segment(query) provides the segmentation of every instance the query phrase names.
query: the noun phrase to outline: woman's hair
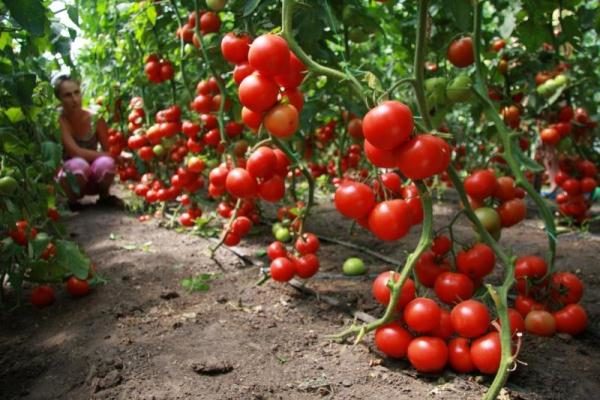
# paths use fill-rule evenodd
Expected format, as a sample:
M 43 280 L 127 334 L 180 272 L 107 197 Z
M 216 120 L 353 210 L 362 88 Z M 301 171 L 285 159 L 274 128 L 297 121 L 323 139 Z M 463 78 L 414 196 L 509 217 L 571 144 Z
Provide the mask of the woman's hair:
M 61 73 L 63 74 L 59 74 L 52 78 L 51 83 L 53 87 L 55 97 L 60 100 L 60 95 L 59 90 L 62 83 L 66 81 L 71 81 L 77 83 L 79 86 L 79 82 L 78 80 L 73 78 L 69 75 L 65 73 Z

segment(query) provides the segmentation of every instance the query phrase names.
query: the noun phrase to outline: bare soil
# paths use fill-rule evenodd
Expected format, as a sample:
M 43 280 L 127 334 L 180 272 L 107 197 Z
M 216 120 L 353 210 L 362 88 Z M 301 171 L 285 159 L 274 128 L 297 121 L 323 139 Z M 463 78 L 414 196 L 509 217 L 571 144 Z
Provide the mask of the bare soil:
M 85 299 L 71 299 L 58 287 L 56 304 L 40 311 L 27 306 L 0 317 L 0 399 L 335 399 L 480 399 L 492 378 L 475 375 L 457 375 L 448 370 L 441 375 L 425 376 L 417 373 L 406 362 L 387 360 L 375 350 L 371 335 L 358 345 L 333 343 L 324 336 L 336 333 L 353 323 L 348 309 L 361 310 L 377 317 L 383 311 L 370 296 L 370 281 L 380 272 L 391 268 L 380 260 L 337 244 L 322 242 L 320 274 L 306 285 L 322 296 L 337 298 L 343 306 L 338 308 L 286 285 L 270 282 L 258 287 L 259 269 L 267 260 L 257 255 L 271 241 L 270 227 L 262 226 L 236 250 L 219 249 L 215 262 L 207 253 L 211 240 L 159 228 L 156 221 L 142 222 L 119 210 L 90 206 L 65 221 L 71 236 L 84 248 L 108 283 L 95 288 Z M 525 338 L 521 361 L 502 393 L 502 399 L 591 399 L 600 397 L 600 272 L 598 266 L 600 237 L 592 234 L 568 233 L 559 238 L 557 269 L 575 271 L 587 284 L 583 302 L 590 315 L 590 328 L 579 337 Z M 350 237 L 349 226 L 328 204 L 319 205 L 308 229 L 326 237 L 349 241 L 402 261 L 416 242 L 419 234 L 416 226 L 407 238 L 392 244 L 379 242 L 360 228 Z M 546 241 L 538 220 L 531 219 L 503 232 L 502 245 L 513 247 L 515 254 L 542 254 Z M 344 258 L 360 255 L 370 268 L 368 277 L 345 278 L 340 271 Z M 215 274 L 208 291 L 189 293 L 181 287 L 181 280 L 205 273 Z M 454 207 L 442 204 L 436 206 L 436 228 L 448 222 Z M 472 230 L 466 223 L 459 227 L 459 237 L 467 238 Z

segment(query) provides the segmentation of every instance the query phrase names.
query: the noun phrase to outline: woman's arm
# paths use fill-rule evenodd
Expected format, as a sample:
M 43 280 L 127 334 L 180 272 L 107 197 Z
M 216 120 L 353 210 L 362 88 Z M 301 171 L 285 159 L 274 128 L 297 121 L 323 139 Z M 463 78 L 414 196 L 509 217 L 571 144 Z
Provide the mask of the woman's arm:
M 61 129 L 63 145 L 68 156 L 73 157 L 80 157 L 91 163 L 98 157 L 103 154 L 93 150 L 86 149 L 79 147 L 73 137 L 71 128 L 67 121 L 60 117 L 59 124 Z
M 96 126 L 96 134 L 101 145 L 103 150 L 107 152 L 109 151 L 108 134 L 108 126 L 104 118 L 99 117 L 97 121 Z

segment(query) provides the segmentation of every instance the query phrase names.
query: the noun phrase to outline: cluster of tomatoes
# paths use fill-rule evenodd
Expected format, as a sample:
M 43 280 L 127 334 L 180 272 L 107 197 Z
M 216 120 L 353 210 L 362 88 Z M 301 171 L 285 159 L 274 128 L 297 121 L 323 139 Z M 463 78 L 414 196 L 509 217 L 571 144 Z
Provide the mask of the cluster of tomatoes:
M 108 138 L 109 152 L 111 156 L 116 157 L 120 155 L 123 150 L 127 147 L 127 142 L 122 132 L 119 131 L 113 128 L 109 128 L 108 133 Z
M 306 71 L 305 67 L 289 48 L 286 41 L 282 37 L 271 34 L 262 35 L 251 41 L 250 36 L 227 33 L 221 43 L 221 50 L 224 57 L 227 61 L 236 64 L 233 74 L 234 81 L 238 84 L 238 96 L 243 107 L 241 112 L 242 120 L 250 129 L 257 131 L 262 124 L 269 133 L 275 137 L 285 139 L 293 136 L 298 128 L 299 120 L 299 113 L 302 109 L 304 104 L 303 94 L 297 89 L 304 79 Z
M 540 138 L 543 143 L 553 146 L 557 145 L 564 138 L 573 133 L 578 137 L 582 135 L 586 130 L 595 127 L 595 122 L 591 120 L 585 108 L 579 107 L 574 110 L 571 106 L 566 105 L 561 107 L 556 116 L 552 116 L 555 121 L 540 131 Z
M 415 266 L 415 276 L 424 287 L 432 288 L 439 302 L 452 308 L 448 311 L 434 299 L 423 297 L 416 297 L 414 280 L 408 278 L 401 289 L 396 307 L 398 315 L 395 321 L 378 328 L 375 333 L 375 343 L 378 349 L 389 357 L 400 358 L 406 357 L 417 370 L 423 372 L 440 372 L 447 364 L 457 372 L 466 373 L 476 371 L 486 374 L 495 374 L 499 366 L 501 355 L 499 321 L 492 321 L 492 315 L 487 305 L 473 297 L 481 286 L 484 278 L 492 272 L 495 266 L 495 254 L 489 246 L 479 243 L 457 252 L 454 261 L 454 271 L 447 257 L 454 243 L 446 236 L 438 235 L 433 241 L 431 249 L 422 254 Z M 583 292 L 583 285 L 577 276 L 568 272 L 559 272 L 549 275 L 544 260 L 536 256 L 523 256 L 516 260 L 514 277 L 518 294 L 515 300 L 515 308 L 508 308 L 509 323 L 512 335 L 527 332 L 541 336 L 550 336 L 557 332 L 577 335 L 587 327 L 587 312 L 578 304 Z M 388 271 L 377 276 L 372 287 L 373 295 L 380 304 L 387 305 L 391 299 L 390 282 L 399 280 L 399 273 Z
M 563 215 L 571 217 L 580 222 L 586 218 L 588 209 L 592 206 L 590 196 L 596 189 L 597 185 L 597 169 L 594 163 L 588 160 L 576 158 L 568 158 L 564 157 L 559 162 L 559 170 L 554 178 L 556 183 L 563 191 L 557 194 L 556 201 L 559 206 L 559 210 Z
M 199 11 L 198 13 L 194 12 L 190 13 L 185 24 L 176 30 L 176 36 L 181 39 L 186 43 L 193 43 L 193 46 L 200 47 L 200 44 L 195 34 L 195 29 L 198 18 L 199 20 L 199 30 L 202 35 L 210 33 L 215 33 L 219 31 L 221 25 L 221 21 L 217 13 L 210 11 Z
M 15 223 L 15 227 L 9 230 L 9 235 L 13 241 L 17 244 L 21 246 L 27 246 L 29 240 L 35 239 L 39 231 L 34 227 L 30 227 L 28 220 L 20 220 Z
M 30 296 L 30 301 L 32 305 L 38 308 L 46 307 L 54 303 L 56 299 L 54 288 L 49 285 L 39 285 L 32 290 Z M 79 279 L 75 276 L 71 276 L 66 281 L 65 288 L 71 297 L 82 297 L 86 295 L 90 292 L 90 286 L 88 280 Z
M 174 75 L 174 68 L 172 63 L 168 60 L 160 58 L 157 54 L 151 54 L 146 58 L 145 62 L 144 71 L 147 77 L 150 82 L 158 84 L 163 82 L 169 80 L 173 79 Z
M 475 213 L 486 230 L 494 237 L 499 238 L 502 227 L 511 227 L 524 219 L 526 215 L 525 191 L 519 187 L 515 186 L 515 182 L 513 178 L 509 176 L 496 177 L 495 172 L 489 169 L 480 169 L 472 172 L 464 181 L 464 187 Z M 492 207 L 486 205 L 487 200 Z
M 316 253 L 320 246 L 320 242 L 317 236 L 312 233 L 307 232 L 297 238 L 294 245 L 294 251 L 290 253 L 282 241 L 277 240 L 271 243 L 267 248 L 267 256 L 271 261 L 269 269 L 271 278 L 276 281 L 281 282 L 285 282 L 290 281 L 295 275 L 303 279 L 307 279 L 315 275 L 318 271 L 320 266 L 320 262 Z

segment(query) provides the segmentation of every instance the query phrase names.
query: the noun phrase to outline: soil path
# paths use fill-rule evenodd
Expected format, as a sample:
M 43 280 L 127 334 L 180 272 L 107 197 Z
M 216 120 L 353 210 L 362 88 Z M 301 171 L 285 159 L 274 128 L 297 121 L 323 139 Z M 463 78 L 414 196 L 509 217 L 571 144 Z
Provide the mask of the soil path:
M 353 321 L 347 313 L 285 285 L 269 282 L 257 288 L 258 268 L 266 259 L 255 256 L 270 241 L 269 227 L 263 226 L 236 250 L 254 260 L 251 266 L 226 249 L 218 250 L 219 265 L 205 254 L 211 241 L 158 228 L 155 222 L 139 223 L 135 217 L 113 209 L 89 207 L 66 221 L 70 233 L 94 261 L 108 283 L 95 289 L 91 295 L 75 301 L 60 291 L 56 304 L 42 311 L 25 307 L 13 314 L 0 316 L 0 399 L 387 399 L 480 399 L 490 378 L 473 375 L 458 376 L 447 370 L 442 376 L 419 376 L 406 362 L 385 360 L 374 349 L 371 336 L 357 346 L 329 342 L 322 335 L 336 333 Z M 512 374 L 503 399 L 593 399 L 600 393 L 600 271 L 598 265 L 600 237 L 572 232 L 560 238 L 558 268 L 576 271 L 587 285 L 583 303 L 590 314 L 590 329 L 580 337 L 526 338 L 522 358 L 525 363 Z M 370 298 L 370 278 L 389 268 L 379 260 L 335 244 L 323 243 L 319 253 L 322 266 L 318 278 L 308 284 L 320 294 L 332 295 L 348 307 L 379 315 L 382 309 Z M 506 231 L 501 243 L 514 246 L 516 254 L 539 253 L 545 244 L 538 220 L 530 220 Z M 347 240 L 349 224 L 328 207 L 320 206 L 309 230 L 331 237 Z M 417 228 L 408 238 L 396 244 L 382 244 L 361 230 L 352 237 L 352 242 L 401 260 L 417 241 Z M 339 267 L 348 256 L 362 256 L 370 268 L 369 277 L 344 278 Z M 188 293 L 180 285 L 181 280 L 202 274 L 214 274 L 208 291 Z M 449 221 L 450 207 L 436 206 L 436 228 Z M 464 225 L 459 236 L 467 235 L 470 228 Z

